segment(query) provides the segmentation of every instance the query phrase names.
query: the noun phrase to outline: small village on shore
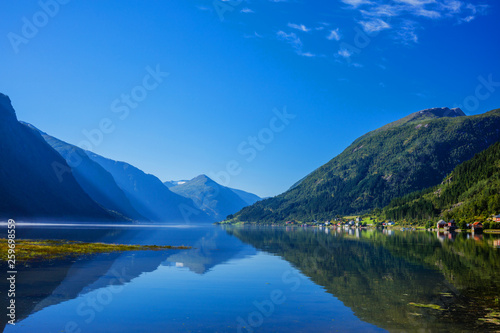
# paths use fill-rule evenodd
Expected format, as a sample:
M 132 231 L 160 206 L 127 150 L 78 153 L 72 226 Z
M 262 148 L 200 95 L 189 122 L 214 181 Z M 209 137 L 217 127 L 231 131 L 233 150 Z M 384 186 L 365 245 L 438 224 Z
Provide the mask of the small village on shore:
M 380 221 L 376 218 L 371 216 L 355 216 L 337 217 L 330 220 L 320 221 L 314 220 L 309 222 L 295 221 L 287 221 L 283 223 L 271 223 L 266 225 L 279 226 L 277 225 L 308 227 L 315 227 L 333 229 L 366 229 L 370 228 L 385 229 L 408 230 L 420 230 L 435 231 L 443 233 L 468 232 L 473 234 L 490 233 L 500 233 L 500 213 L 487 219 L 485 222 L 477 221 L 470 223 L 458 223 L 453 219 L 446 221 L 442 219 L 436 222 L 429 221 L 422 225 L 418 223 L 408 223 L 405 221 L 400 222 L 396 221 Z M 217 224 L 253 224 L 250 222 L 235 222 L 224 221 Z

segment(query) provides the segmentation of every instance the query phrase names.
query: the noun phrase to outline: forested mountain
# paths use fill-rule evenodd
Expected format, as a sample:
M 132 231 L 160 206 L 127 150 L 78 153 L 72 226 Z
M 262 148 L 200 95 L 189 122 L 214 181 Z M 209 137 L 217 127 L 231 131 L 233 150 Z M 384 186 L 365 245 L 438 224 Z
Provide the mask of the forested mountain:
M 343 215 L 367 212 L 375 208 L 382 208 L 389 204 L 392 199 L 436 185 L 458 165 L 500 140 L 500 109 L 474 116 L 465 116 L 460 109 L 437 108 L 420 111 L 369 133 L 357 139 L 342 153 L 312 173 L 285 193 L 273 198 L 264 200 L 243 209 L 235 215 L 234 221 L 270 222 L 294 219 L 298 220 L 329 219 L 338 214 Z
M 470 223 L 477 219 L 482 220 L 500 213 L 500 142 L 497 142 L 483 152 L 477 154 L 474 158 L 459 165 L 446 177 L 440 185 L 418 192 L 412 193 L 404 197 L 395 199 L 379 213 L 380 217 L 386 219 L 417 221 L 437 219 L 440 215 L 447 219 L 453 218 L 461 222 Z

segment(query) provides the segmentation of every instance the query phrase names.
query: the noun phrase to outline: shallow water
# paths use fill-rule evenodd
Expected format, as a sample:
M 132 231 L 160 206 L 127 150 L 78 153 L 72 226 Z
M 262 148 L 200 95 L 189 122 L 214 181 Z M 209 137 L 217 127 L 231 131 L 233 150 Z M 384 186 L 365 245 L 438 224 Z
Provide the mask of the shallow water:
M 18 226 L 17 238 L 38 239 L 61 239 L 129 244 L 185 245 L 194 247 L 190 250 L 177 250 L 115 253 L 33 263 L 18 267 L 16 294 L 17 324 L 5 326 L 5 332 L 313 332 L 446 331 L 486 331 L 500 328 L 489 320 L 491 313 L 499 308 L 500 256 L 497 237 L 489 235 L 474 238 L 467 235 L 442 235 L 424 232 L 371 231 L 278 227 L 152 226 L 146 227 L 81 225 L 47 226 Z M 3 298 L 7 287 L 5 283 L 1 285 Z M 432 304 L 440 309 L 428 308 Z

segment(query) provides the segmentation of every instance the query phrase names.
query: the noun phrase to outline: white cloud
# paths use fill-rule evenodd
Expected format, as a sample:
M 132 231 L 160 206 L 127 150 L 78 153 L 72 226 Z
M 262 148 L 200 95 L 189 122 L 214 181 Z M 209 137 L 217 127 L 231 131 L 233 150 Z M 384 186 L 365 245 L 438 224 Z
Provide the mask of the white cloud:
M 381 19 L 377 18 L 369 21 L 361 21 L 359 22 L 363 28 L 364 31 L 368 33 L 372 33 L 391 28 L 391 27 L 388 23 Z
M 246 34 L 242 37 L 249 39 L 247 38 L 262 38 L 264 37 L 256 32 L 252 33 L 254 34 Z
M 277 34 L 277 38 L 290 44 L 291 46 L 297 50 L 302 48 L 302 43 L 299 37 L 294 33 L 293 32 L 288 34 L 283 31 L 278 31 Z
M 240 10 L 242 11 L 239 12 L 244 13 L 256 13 L 251 9 L 246 7 Z
M 299 30 L 304 32 L 308 32 L 312 30 L 311 29 L 306 27 L 305 25 L 301 24 L 288 23 L 288 27 Z
M 439 5 L 442 10 L 451 14 L 455 14 L 460 12 L 463 5 L 464 5 L 463 2 L 456 0 L 449 0 L 448 1 L 444 1 L 444 2 L 439 4 Z
M 297 54 L 301 56 L 310 57 L 316 57 L 316 55 L 310 52 L 307 52 L 297 51 Z
M 395 38 L 397 40 L 404 44 L 408 45 L 418 43 L 418 37 L 416 33 L 417 27 L 417 26 L 416 22 L 408 20 L 407 20 L 403 22 L 403 24 L 397 30 Z
M 354 7 L 355 8 L 360 7 L 358 6 L 366 4 L 370 4 L 373 2 L 366 0 L 341 0 L 342 2 L 346 4 Z
M 370 1 L 362 0 L 339 0 L 344 3 L 349 4 L 361 14 L 364 18 L 371 17 L 379 18 L 388 17 L 401 17 L 404 15 L 409 15 L 431 19 L 455 18 L 460 22 L 468 22 L 480 15 L 484 15 L 489 5 L 479 5 L 460 0 L 393 0 L 389 2 L 381 0 L 374 0 Z
M 463 23 L 464 22 L 469 22 L 476 18 L 478 14 L 479 15 L 485 15 L 487 10 L 490 7 L 487 5 L 478 5 L 470 4 L 470 3 L 465 5 L 465 10 L 469 12 L 465 17 L 459 18 L 459 22 Z
M 278 31 L 276 35 L 279 40 L 284 41 L 291 45 L 297 55 L 307 57 L 316 57 L 317 55 L 313 53 L 309 52 L 304 52 L 303 50 L 303 46 L 302 42 L 298 36 L 294 33 L 292 32 L 287 34 L 286 32 L 282 31 Z
M 352 55 L 352 53 L 348 50 L 344 48 L 341 49 L 336 53 L 340 56 L 344 58 L 350 58 Z
M 339 28 L 334 29 L 336 30 L 331 30 L 330 33 L 325 37 L 329 40 L 334 40 L 338 41 L 342 38 L 341 37 L 340 33 Z
M 381 5 L 376 5 L 366 10 L 360 10 L 361 13 L 365 16 L 386 17 L 390 17 L 399 15 L 401 10 L 401 6 L 398 6 L 383 4 Z
M 427 4 L 436 3 L 436 0 L 394 0 L 397 2 L 407 4 L 413 6 L 422 6 Z
M 429 18 L 440 18 L 441 16 L 442 15 L 438 12 L 433 10 L 429 10 L 421 8 L 415 11 L 414 14 L 418 16 L 421 16 Z

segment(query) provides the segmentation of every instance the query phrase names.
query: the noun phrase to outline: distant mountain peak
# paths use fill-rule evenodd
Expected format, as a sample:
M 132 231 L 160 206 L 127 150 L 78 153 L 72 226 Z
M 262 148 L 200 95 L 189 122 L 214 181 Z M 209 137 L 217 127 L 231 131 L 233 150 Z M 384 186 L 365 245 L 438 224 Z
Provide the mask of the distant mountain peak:
M 168 181 L 164 183 L 171 191 L 180 195 L 186 198 L 192 199 L 195 204 L 202 210 L 217 220 L 223 219 L 228 215 L 236 212 L 245 206 L 253 204 L 261 199 L 257 195 L 240 190 L 230 188 L 219 184 L 206 175 L 202 174 L 190 180 L 184 181 Z
M 16 114 L 11 102 L 10 98 L 7 95 L 0 93 L 0 116 L 7 115 L 5 116 L 13 118 L 12 117 L 16 120 L 17 120 Z
M 441 118 L 442 117 L 453 117 L 466 116 L 466 114 L 459 108 L 454 108 L 443 107 L 439 108 L 431 108 L 419 111 L 418 112 L 414 114 L 425 115 L 430 115 Z
M 211 179 L 211 178 L 204 174 L 200 174 L 202 175 L 199 175 L 192 179 L 191 181 L 199 181 L 208 182 L 212 182 L 217 183 Z
M 367 137 L 382 131 L 388 130 L 398 126 L 403 126 L 405 125 L 418 123 L 429 120 L 443 118 L 453 118 L 467 116 L 460 108 L 437 107 L 433 108 L 426 109 L 412 113 L 400 119 L 390 123 L 366 134 L 360 138 Z

